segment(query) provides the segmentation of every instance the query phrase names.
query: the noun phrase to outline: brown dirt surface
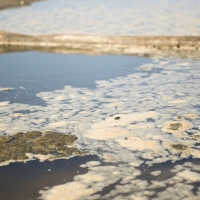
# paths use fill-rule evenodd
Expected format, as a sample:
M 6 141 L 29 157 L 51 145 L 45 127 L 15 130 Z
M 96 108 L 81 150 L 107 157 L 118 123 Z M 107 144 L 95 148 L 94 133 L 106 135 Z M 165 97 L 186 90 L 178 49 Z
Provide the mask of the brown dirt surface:
M 0 10 L 5 9 L 17 7 L 26 6 L 31 4 L 33 2 L 40 1 L 42 0 L 0 0 Z

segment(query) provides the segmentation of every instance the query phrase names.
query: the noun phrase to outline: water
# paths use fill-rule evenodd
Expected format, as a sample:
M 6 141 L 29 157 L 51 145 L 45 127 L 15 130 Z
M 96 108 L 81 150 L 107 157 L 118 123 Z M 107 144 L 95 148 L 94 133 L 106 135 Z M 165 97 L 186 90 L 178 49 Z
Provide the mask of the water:
M 108 0 L 104 1 L 100 0 L 67 0 L 47 0 L 42 2 L 34 3 L 30 6 L 26 7 L 0 11 L 0 30 L 15 32 L 26 34 L 65 34 L 69 33 L 94 34 L 119 35 L 200 35 L 200 0 L 179 0 L 175 1 L 171 0 L 138 0 Z
M 12 199 L 15 193 L 17 199 L 23 199 L 40 197 L 49 200 L 58 198 L 60 200 L 68 198 L 75 199 L 121 199 L 125 198 L 162 199 L 185 199 L 199 197 L 199 153 L 200 149 L 198 135 L 200 135 L 199 106 L 200 63 L 198 58 L 164 58 L 159 56 L 149 58 L 132 56 L 94 55 L 70 55 L 33 52 L 20 52 L 0 55 L 0 80 L 1 88 L 10 87 L 15 89 L 0 91 L 0 134 L 14 134 L 20 131 L 41 130 L 49 130 L 76 135 L 78 139 L 75 145 L 79 148 L 87 150 L 93 155 L 99 157 L 79 157 L 74 159 L 40 163 L 37 160 L 25 163 L 15 163 L 0 168 L 1 188 L 7 188 L 0 193 L 3 199 Z M 170 129 L 169 123 L 178 123 L 181 128 L 177 130 Z M 10 188 L 14 188 L 12 193 L 8 192 Z M 65 163 L 71 162 L 69 166 Z
M 199 101 L 200 95 L 199 89 L 200 81 L 200 61 L 191 54 L 190 58 L 164 58 L 160 56 L 144 57 L 113 55 L 70 55 L 34 52 L 17 52 L 19 53 L 0 54 L 0 135 L 12 135 L 20 131 L 24 132 L 34 130 L 43 131 L 47 130 L 76 135 L 78 139 L 75 144 L 77 148 L 88 150 L 91 155 L 66 159 L 47 161 L 41 163 L 37 160 L 25 163 L 13 163 L 9 165 L 0 167 L 0 199 L 35 199 L 39 197 L 44 200 L 89 199 L 137 199 L 148 200 L 152 199 L 175 200 L 197 199 L 200 195 L 200 169 L 199 165 L 200 155 L 200 105 Z M 179 0 L 175 2 L 171 0 L 130 1 L 110 0 L 103 2 L 99 0 L 68 1 L 64 0 L 48 0 L 26 7 L 0 11 L 0 30 L 31 34 L 49 34 L 76 33 L 122 35 L 200 35 L 200 2 L 196 0 Z M 7 87 L 15 88 L 11 90 L 2 90 Z
M 99 157 L 95 156 L 83 156 L 81 157 L 75 157 L 67 160 L 63 159 L 52 161 L 48 161 L 40 162 L 36 160 L 34 161 L 30 161 L 26 163 L 13 163 L 7 166 L 0 167 L 0 188 L 1 186 L 0 195 L 0 199 L 25 200 L 31 200 L 36 199 L 40 196 L 38 191 L 43 188 L 49 188 L 53 186 L 73 181 L 73 178 L 78 174 L 83 174 L 87 173 L 87 168 L 81 168 L 80 165 L 90 161 L 97 161 Z
M 30 105 L 45 105 L 45 102 L 35 96 L 40 92 L 50 91 L 58 89 L 63 89 L 63 87 L 69 85 L 73 87 L 95 89 L 96 87 L 95 80 L 106 80 L 118 77 L 125 76 L 138 70 L 134 69 L 143 63 L 151 62 L 151 58 L 125 56 L 99 55 L 95 56 L 83 55 L 69 55 L 48 53 L 30 52 L 21 53 L 0 54 L 0 87 L 12 87 L 16 89 L 12 91 L 5 91 L 0 93 L 0 101 L 8 100 L 12 103 L 27 103 Z

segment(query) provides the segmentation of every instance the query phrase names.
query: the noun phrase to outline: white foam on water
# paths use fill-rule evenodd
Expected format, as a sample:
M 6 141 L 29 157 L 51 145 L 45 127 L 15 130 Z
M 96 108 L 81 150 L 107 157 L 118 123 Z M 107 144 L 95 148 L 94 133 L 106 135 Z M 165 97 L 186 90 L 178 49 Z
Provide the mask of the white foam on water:
M 72 182 L 64 185 L 58 186 L 56 186 L 52 188 L 50 193 L 42 193 L 42 197 L 43 199 L 54 200 L 66 200 L 66 198 L 69 200 L 78 200 L 82 198 L 86 197 L 94 193 L 96 191 L 91 188 L 88 188 L 84 185 L 80 183 L 76 182 Z
M 143 0 L 138 1 L 132 0 L 117 1 L 113 0 L 104 1 L 98 0 L 85 0 L 79 1 L 67 0 L 48 0 L 25 7 L 13 9 L 1 10 L 0 26 L 4 31 L 17 32 L 25 34 L 63 34 L 70 33 L 116 35 L 195 35 L 199 35 L 200 31 L 200 18 L 199 9 L 200 5 L 199 0 L 187 1 L 189 0 L 179 0 L 175 1 L 171 0 L 153 0 L 149 1 Z M 187 62 L 180 64 L 180 66 L 188 66 Z M 136 49 L 131 49 L 126 53 L 133 52 Z M 162 64 L 166 64 L 164 61 Z
M 146 119 L 151 118 L 157 119 L 159 115 L 159 114 L 155 112 L 145 112 L 143 113 L 125 114 L 121 114 L 115 115 L 111 117 L 110 117 L 104 121 L 95 124 L 90 127 L 95 128 L 102 128 L 106 127 L 121 126 L 125 126 L 130 124 L 131 122 L 146 121 Z M 117 119 L 118 117 L 119 119 L 119 120 Z
M 12 135 L 19 131 L 42 130 L 50 130 L 75 135 L 79 138 L 75 144 L 79 148 L 88 150 L 93 154 L 98 155 L 102 162 L 106 163 L 105 165 L 98 161 L 86 163 L 80 167 L 88 168 L 87 174 L 75 176 L 73 182 L 53 187 L 48 190 L 42 191 L 41 198 L 49 200 L 64 199 L 98 199 L 101 197 L 98 192 L 113 184 L 118 183 L 109 193 L 104 194 L 103 198 L 108 199 L 124 199 L 123 194 L 128 194 L 128 199 L 150 199 L 152 195 L 156 194 L 158 188 L 167 187 L 156 195 L 154 199 L 186 199 L 196 197 L 192 191 L 193 185 L 181 182 L 191 175 L 189 182 L 195 183 L 195 173 L 199 174 L 200 168 L 191 162 L 188 164 L 187 158 L 199 158 L 200 152 L 198 145 L 198 138 L 192 137 L 199 134 L 200 123 L 198 119 L 199 113 L 199 87 L 200 83 L 199 76 L 199 61 L 164 58 L 155 57 L 152 66 L 149 66 L 148 71 L 144 70 L 147 66 L 138 66 L 138 73 L 110 80 L 96 81 L 97 89 L 91 90 L 84 88 L 74 88 L 70 86 L 65 86 L 62 90 L 58 90 L 50 92 L 42 92 L 36 95 L 43 99 L 47 105 L 46 107 L 25 105 L 21 104 L 9 104 L 9 102 L 1 102 L 0 135 L 7 134 Z M 169 172 L 174 174 L 171 177 L 157 181 L 157 178 L 162 176 L 165 172 L 163 168 L 157 169 L 149 172 L 152 176 L 153 181 L 143 180 L 142 175 L 141 166 L 154 167 L 155 164 L 162 164 L 168 161 L 174 163 L 173 169 L 169 169 Z M 23 110 L 29 110 L 29 114 L 25 116 L 15 115 L 15 113 Z M 180 167 L 175 162 L 186 159 L 186 164 Z M 161 69 L 161 73 L 155 73 L 150 71 L 157 68 Z M 186 104 L 176 99 L 187 100 Z M 177 187 L 172 187 L 173 183 Z
M 51 128 L 65 127 L 67 126 L 68 122 L 66 121 L 57 121 L 59 122 L 54 122 L 49 124 L 48 126 Z M 55 116 L 55 118 L 56 118 L 56 117 Z
M 195 172 L 192 172 L 188 170 L 184 170 L 184 171 L 178 173 L 177 175 L 187 180 L 187 181 L 198 182 L 199 182 L 200 178 L 200 174 Z
M 162 173 L 160 172 L 162 171 L 155 171 L 150 173 L 152 174 L 150 175 L 157 176 Z
M 0 92 L 5 91 L 15 90 L 13 89 L 15 88 L 7 88 L 9 87 L 5 88 L 1 88 L 0 86 Z
M 129 132 L 124 129 L 120 128 L 104 128 L 100 129 L 97 129 L 89 130 L 85 136 L 86 137 L 93 139 L 104 140 L 108 139 L 115 138 L 126 135 L 130 134 Z
M 189 102 L 186 100 L 176 99 L 178 100 L 171 101 L 168 103 L 175 104 L 183 104 Z
M 138 151 L 143 151 L 149 149 L 147 150 L 159 151 L 161 150 L 160 145 L 155 139 L 155 141 L 153 140 L 149 140 L 141 139 L 138 137 L 132 136 L 128 136 L 126 139 L 122 138 L 124 139 L 119 139 L 117 140 L 121 146 L 128 148 L 131 150 Z
M 9 103 L 9 101 L 3 101 L 5 102 L 0 102 L 0 107 L 6 107 Z
M 8 124 L 6 124 L 0 123 L 0 131 L 6 131 L 8 127 Z
M 184 116 L 185 118 L 194 119 L 199 118 L 199 115 L 195 113 L 191 113 L 189 114 L 185 114 Z
M 18 113 L 14 113 L 12 116 L 16 118 L 21 117 L 27 117 L 28 115 L 29 114 Z

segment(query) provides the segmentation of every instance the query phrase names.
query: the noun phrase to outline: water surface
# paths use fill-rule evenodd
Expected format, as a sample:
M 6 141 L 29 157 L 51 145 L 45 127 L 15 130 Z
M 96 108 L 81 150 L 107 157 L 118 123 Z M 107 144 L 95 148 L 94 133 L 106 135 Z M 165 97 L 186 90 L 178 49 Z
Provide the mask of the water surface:
M 46 1 L 35 3 L 28 7 L 26 7 L 0 11 L 0 30 L 15 32 L 26 34 L 65 34 L 69 33 L 94 34 L 119 35 L 200 35 L 200 1 L 198 0 L 148 0 L 108 0 L 104 1 L 100 0 L 49 0 Z
M 50 91 L 58 89 L 63 89 L 63 87 L 68 85 L 73 87 L 95 89 L 96 87 L 95 80 L 107 80 L 113 78 L 124 76 L 137 71 L 136 68 L 143 63 L 151 62 L 151 58 L 147 58 L 134 56 L 126 56 L 98 55 L 94 56 L 86 55 L 70 55 L 49 53 L 30 52 L 20 53 L 0 54 L 0 87 L 11 87 L 16 89 L 12 91 L 5 91 L 0 93 L 0 101 L 8 100 L 12 103 L 26 103 L 34 105 L 45 105 L 44 101 L 36 97 L 36 94 L 40 92 Z
M 86 149 L 93 155 L 97 155 L 101 162 L 87 162 L 80 168 L 87 168 L 84 175 L 75 174 L 72 181 L 65 181 L 52 178 L 50 188 L 45 188 L 41 184 L 37 190 L 43 190 L 40 197 L 45 200 L 65 200 L 67 196 L 73 199 L 142 199 L 146 200 L 155 199 L 196 199 L 200 194 L 200 169 L 199 165 L 200 155 L 200 125 L 199 121 L 200 105 L 199 101 L 200 95 L 199 89 L 200 81 L 200 60 L 195 58 L 176 58 L 156 56 L 148 58 L 129 56 L 113 56 L 109 55 L 97 56 L 52 54 L 33 52 L 0 54 L 1 70 L 1 87 L 11 87 L 15 89 L 1 91 L 0 110 L 0 135 L 8 134 L 12 135 L 20 131 L 38 130 L 42 131 L 47 130 L 76 135 L 78 139 L 75 144 L 77 148 Z M 17 176 L 9 166 L 0 169 L 11 170 L 13 175 L 4 178 L 3 185 Z M 47 180 L 49 171 L 44 170 L 37 172 Z M 65 168 L 58 164 L 58 174 Z M 33 167 L 37 162 L 33 161 L 27 169 Z M 27 164 L 11 165 L 20 166 L 19 170 Z M 27 180 L 34 180 L 34 176 Z
M 47 189 L 53 186 L 61 184 L 72 181 L 74 177 L 78 174 L 82 174 L 87 173 L 87 168 L 80 168 L 80 165 L 90 161 L 94 161 L 98 160 L 97 156 L 83 156 L 81 157 L 76 157 L 69 159 L 61 159 L 53 161 L 49 161 L 39 162 L 38 160 L 32 161 L 25 163 L 12 163 L 9 165 L 0 167 L 0 188 L 1 186 L 0 195 L 0 199 L 15 200 L 32 200 L 36 199 L 40 196 L 38 191 L 45 188 Z

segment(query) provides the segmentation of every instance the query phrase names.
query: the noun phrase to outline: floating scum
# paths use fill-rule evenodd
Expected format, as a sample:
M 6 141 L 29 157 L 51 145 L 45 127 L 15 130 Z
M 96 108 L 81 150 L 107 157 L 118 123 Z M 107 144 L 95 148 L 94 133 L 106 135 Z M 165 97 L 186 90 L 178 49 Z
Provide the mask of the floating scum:
M 39 131 L 31 131 L 26 133 L 20 132 L 17 133 L 12 136 L 0 136 L 0 162 L 6 164 L 10 162 L 8 161 L 17 161 L 21 160 L 21 161 L 36 157 L 37 158 L 41 159 L 45 156 L 46 160 L 48 158 L 56 158 L 65 157 L 73 155 L 82 155 L 86 154 L 86 152 L 82 152 L 77 149 L 72 147 L 73 144 L 76 139 L 77 141 L 77 137 L 72 135 L 68 135 L 62 134 L 55 132 L 47 131 L 43 133 Z
M 41 199 L 49 200 L 76 199 L 169 199 L 193 199 L 200 195 L 200 191 L 198 187 L 200 167 L 199 168 L 200 148 L 199 144 L 200 138 L 199 105 L 199 90 L 200 80 L 199 61 L 194 59 L 182 59 L 154 57 L 152 66 L 146 65 L 138 66 L 138 72 L 124 77 L 120 77 L 106 81 L 96 81 L 97 89 L 91 90 L 84 88 L 74 88 L 66 85 L 63 90 L 57 90 L 50 92 L 42 92 L 36 95 L 47 103 L 46 107 L 17 104 L 9 104 L 9 102 L 1 102 L 1 108 L 0 129 L 1 133 L 0 142 L 1 148 L 8 148 L 11 144 L 18 151 L 16 133 L 23 132 L 23 141 L 30 130 L 36 130 L 40 133 L 38 137 L 45 137 L 46 131 L 56 132 L 62 136 L 78 138 L 73 147 L 80 154 L 87 148 L 89 154 L 97 154 L 101 161 L 88 162 L 80 167 L 87 167 L 89 171 L 85 174 L 75 176 L 74 181 L 53 187 L 47 190 L 40 190 Z M 30 151 L 26 149 L 24 153 L 32 153 L 32 158 L 42 155 L 50 155 L 52 150 L 60 151 L 55 144 L 50 146 L 46 144 L 48 151 Z M 13 113 L 29 109 L 29 114 L 15 115 Z M 6 156 L 7 164 L 13 158 L 12 153 Z M 35 138 L 30 148 L 35 148 Z M 159 67 L 160 73 L 152 71 Z M 113 188 L 106 192 L 107 187 Z M 62 156 L 69 157 L 68 153 Z M 1 164 L 6 164 L 3 159 Z M 40 146 L 37 150 L 44 147 Z

